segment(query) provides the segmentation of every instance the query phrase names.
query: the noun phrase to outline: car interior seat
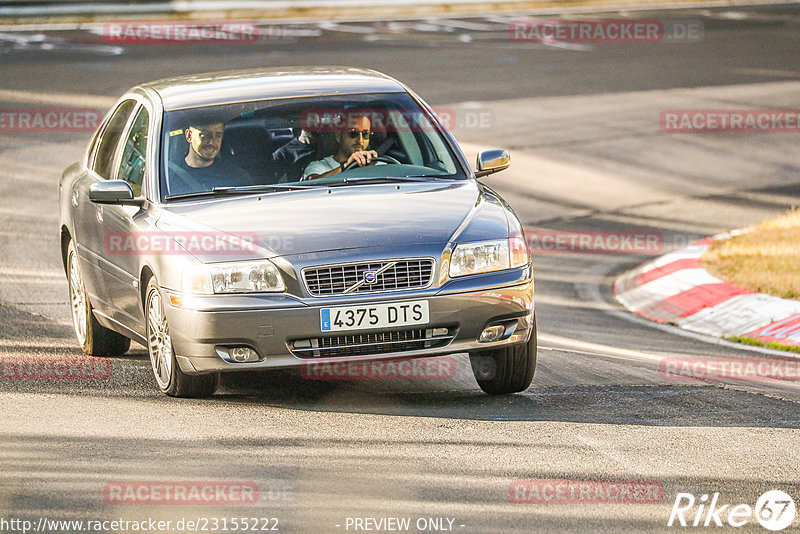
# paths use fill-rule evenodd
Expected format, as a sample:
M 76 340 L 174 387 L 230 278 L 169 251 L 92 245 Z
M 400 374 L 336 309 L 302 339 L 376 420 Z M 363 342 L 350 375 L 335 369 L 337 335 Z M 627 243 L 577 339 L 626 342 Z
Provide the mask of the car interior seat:
M 229 163 L 235 165 L 250 175 L 253 185 L 272 183 L 272 176 L 270 166 L 272 151 L 272 139 L 263 118 L 245 118 L 227 122 L 220 152 L 222 158 Z

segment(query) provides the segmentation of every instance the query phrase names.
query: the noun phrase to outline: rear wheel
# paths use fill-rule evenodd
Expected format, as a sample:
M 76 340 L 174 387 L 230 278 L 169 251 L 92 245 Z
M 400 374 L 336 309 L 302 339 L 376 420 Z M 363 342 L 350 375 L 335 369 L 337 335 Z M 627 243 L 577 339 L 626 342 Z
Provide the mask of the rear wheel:
M 162 297 L 155 278 L 151 278 L 148 283 L 145 305 L 148 350 L 154 375 L 159 389 L 167 395 L 177 397 L 203 397 L 212 395 L 216 387 L 217 378 L 216 374 L 196 375 L 190 375 L 183 372 L 177 363 L 172 345 L 169 327 L 165 313 Z
M 70 241 L 67 252 L 67 273 L 69 289 L 70 304 L 75 332 L 84 353 L 93 356 L 107 356 L 124 354 L 130 348 L 130 339 L 118 333 L 103 326 L 95 319 L 80 271 L 74 244 Z
M 534 316 L 530 340 L 526 343 L 492 350 L 470 353 L 470 360 L 473 373 L 481 389 L 488 394 L 496 395 L 520 392 L 526 390 L 531 384 L 534 374 L 537 356 L 537 338 L 536 321 Z

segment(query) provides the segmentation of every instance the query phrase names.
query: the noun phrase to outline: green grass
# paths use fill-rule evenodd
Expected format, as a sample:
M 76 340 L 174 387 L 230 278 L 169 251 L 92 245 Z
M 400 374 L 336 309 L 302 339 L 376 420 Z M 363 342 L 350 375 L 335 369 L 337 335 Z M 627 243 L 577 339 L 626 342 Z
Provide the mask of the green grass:
M 724 339 L 730 341 L 747 345 L 763 347 L 778 350 L 797 353 L 800 353 L 800 347 L 780 344 L 775 342 L 764 342 L 754 338 L 743 336 L 724 336 Z

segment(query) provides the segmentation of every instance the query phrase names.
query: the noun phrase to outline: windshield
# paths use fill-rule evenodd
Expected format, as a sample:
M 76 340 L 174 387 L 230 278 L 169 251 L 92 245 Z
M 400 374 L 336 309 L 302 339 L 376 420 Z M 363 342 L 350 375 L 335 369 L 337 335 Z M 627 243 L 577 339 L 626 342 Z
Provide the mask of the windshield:
M 406 181 L 466 179 L 466 175 L 435 121 L 406 93 L 377 94 L 271 100 L 172 111 L 165 114 L 164 159 L 161 176 L 161 197 L 165 200 L 242 192 L 267 192 L 325 186 L 342 186 L 375 181 Z M 365 158 L 355 156 L 369 153 Z

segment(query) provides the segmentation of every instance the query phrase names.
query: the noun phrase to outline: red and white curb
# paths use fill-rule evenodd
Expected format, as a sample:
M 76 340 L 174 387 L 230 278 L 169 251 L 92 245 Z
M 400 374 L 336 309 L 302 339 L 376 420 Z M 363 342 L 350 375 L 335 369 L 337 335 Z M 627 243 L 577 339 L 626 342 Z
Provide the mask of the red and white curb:
M 685 248 L 665 255 L 624 274 L 616 280 L 614 288 L 617 300 L 628 309 L 639 315 L 660 323 L 671 324 L 696 333 L 720 337 L 727 336 L 738 336 L 754 338 L 767 343 L 771 342 L 800 347 L 800 302 L 748 291 L 714 277 L 701 266 L 700 257 L 713 240 L 728 237 L 727 235 L 700 240 Z

